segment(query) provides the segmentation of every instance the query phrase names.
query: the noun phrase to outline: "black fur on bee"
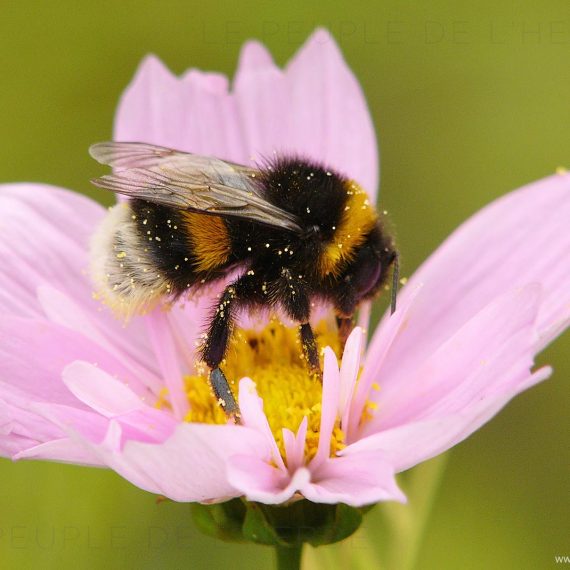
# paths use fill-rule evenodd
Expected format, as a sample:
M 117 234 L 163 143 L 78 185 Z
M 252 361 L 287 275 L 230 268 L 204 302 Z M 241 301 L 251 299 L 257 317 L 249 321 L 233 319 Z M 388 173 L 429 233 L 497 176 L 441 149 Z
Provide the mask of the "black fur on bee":
M 354 313 L 363 300 L 373 298 L 381 288 L 397 258 L 397 253 L 366 193 L 355 182 L 324 166 L 298 157 L 278 156 L 254 168 L 140 143 L 102 143 L 91 148 L 92 156 L 116 168 L 115 173 L 95 180 L 95 184 L 129 196 L 129 202 L 115 207 L 123 209 L 96 254 L 99 274 L 104 271 L 103 293 L 112 304 L 122 304 L 132 311 L 147 307 L 163 297 L 174 299 L 235 273 L 239 276 L 226 286 L 212 310 L 201 355 L 214 374 L 210 376 L 212 385 L 227 414 L 239 417 L 239 410 L 220 369 L 238 311 L 260 308 L 279 309 L 300 325 L 300 337 L 309 369 L 319 372 L 318 348 L 309 322 L 313 302 L 322 301 L 334 307 L 343 338 L 350 330 Z

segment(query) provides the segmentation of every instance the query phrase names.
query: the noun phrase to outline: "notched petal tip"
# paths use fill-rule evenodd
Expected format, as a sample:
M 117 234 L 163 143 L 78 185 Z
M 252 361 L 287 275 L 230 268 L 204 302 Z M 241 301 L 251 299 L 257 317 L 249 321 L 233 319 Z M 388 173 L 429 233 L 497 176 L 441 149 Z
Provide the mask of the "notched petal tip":
M 221 73 L 203 71 L 196 68 L 189 68 L 181 77 L 182 81 L 209 94 L 216 95 L 227 95 L 229 90 L 229 82 L 227 76 Z
M 268 67 L 276 68 L 272 56 L 266 47 L 260 42 L 256 40 L 250 40 L 244 44 L 240 52 L 238 67 L 238 72 L 245 70 L 253 70 Z
M 174 75 L 162 60 L 155 54 L 149 53 L 143 57 L 137 68 L 133 79 L 133 83 L 139 79 L 149 74 L 158 74 L 167 75 L 174 78 Z
M 289 72 L 295 69 L 304 69 L 309 72 L 322 73 L 324 68 L 329 75 L 333 75 L 339 80 L 338 87 L 341 89 L 345 88 L 348 80 L 354 81 L 353 75 L 336 41 L 330 32 L 324 28 L 317 28 L 306 40 L 304 44 L 299 48 L 288 62 L 285 69 Z
M 319 27 L 314 30 L 301 47 L 293 58 L 294 61 L 302 61 L 303 58 L 312 56 L 314 55 L 320 57 L 324 54 L 331 56 L 335 56 L 344 64 L 346 64 L 339 47 L 335 39 L 329 30 L 323 27 Z

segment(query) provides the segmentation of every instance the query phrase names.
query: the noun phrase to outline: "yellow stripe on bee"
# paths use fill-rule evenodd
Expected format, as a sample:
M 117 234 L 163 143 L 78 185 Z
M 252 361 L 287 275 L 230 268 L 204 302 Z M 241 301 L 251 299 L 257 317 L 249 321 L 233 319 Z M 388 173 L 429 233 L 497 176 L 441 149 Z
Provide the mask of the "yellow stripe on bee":
M 320 258 L 320 271 L 323 276 L 330 274 L 339 275 L 346 263 L 352 260 L 358 247 L 364 243 L 366 235 L 372 230 L 377 220 L 377 214 L 374 208 L 370 203 L 367 193 L 353 181 L 348 181 L 347 186 L 348 199 L 339 224 L 336 228 L 331 242 L 327 244 Z
M 196 260 L 195 267 L 197 271 L 211 271 L 221 266 L 228 260 L 231 250 L 231 240 L 226 226 L 222 218 L 215 216 L 211 216 L 190 212 L 186 212 L 184 217 L 193 254 Z

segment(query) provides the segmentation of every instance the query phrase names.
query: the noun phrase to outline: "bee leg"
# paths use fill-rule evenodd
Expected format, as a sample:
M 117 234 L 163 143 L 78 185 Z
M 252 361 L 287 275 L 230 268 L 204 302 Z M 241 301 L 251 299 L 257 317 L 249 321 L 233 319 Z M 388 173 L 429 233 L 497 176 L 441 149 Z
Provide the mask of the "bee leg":
M 240 412 L 238 404 L 232 392 L 227 379 L 219 366 L 211 370 L 209 378 L 210 385 L 218 402 L 227 416 L 237 424 L 240 422 Z
M 316 374 L 322 381 L 322 374 L 320 368 L 320 364 L 317 344 L 314 335 L 311 325 L 307 322 L 300 325 L 300 338 L 304 354 L 309 366 L 311 373 Z
M 309 367 L 311 373 L 315 374 L 322 378 L 320 367 L 319 354 L 313 331 L 309 322 L 310 310 L 310 299 L 307 287 L 304 281 L 294 276 L 288 268 L 283 268 L 279 279 L 275 282 L 271 284 L 271 292 L 274 297 L 281 300 L 282 306 L 290 317 L 297 322 L 301 323 L 300 328 L 300 338 L 304 355 Z
M 355 325 L 355 321 L 353 316 L 349 317 L 345 317 L 337 316 L 336 320 L 338 331 L 341 348 L 341 352 L 343 351 L 347 340 Z
M 202 357 L 211 370 L 209 379 L 211 387 L 217 400 L 228 417 L 239 423 L 240 415 L 239 407 L 227 379 L 219 366 L 225 355 L 233 324 L 235 312 L 243 302 L 244 295 L 250 291 L 253 285 L 248 277 L 242 277 L 226 287 L 219 300 L 210 321 L 206 340 L 202 349 Z

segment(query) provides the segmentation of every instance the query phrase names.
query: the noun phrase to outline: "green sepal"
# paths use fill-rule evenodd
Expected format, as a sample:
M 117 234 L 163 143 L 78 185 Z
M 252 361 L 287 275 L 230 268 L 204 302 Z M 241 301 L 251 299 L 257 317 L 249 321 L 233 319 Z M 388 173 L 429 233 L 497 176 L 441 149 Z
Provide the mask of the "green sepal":
M 226 541 L 249 542 L 272 546 L 289 547 L 298 546 L 307 543 L 316 546 L 334 543 L 342 540 L 353 534 L 359 527 L 362 522 L 364 513 L 368 511 L 370 507 L 359 509 L 343 504 L 330 505 L 313 503 L 303 500 L 284 506 L 275 506 L 235 499 L 230 501 L 213 505 L 192 504 L 193 517 L 199 529 L 206 534 Z
M 242 528 L 246 510 L 245 504 L 239 498 L 226 502 L 208 505 L 197 503 L 191 503 L 191 509 L 192 517 L 198 529 L 204 534 L 230 542 L 244 542 L 247 540 L 243 535 Z
M 274 546 L 287 546 L 288 542 L 280 537 L 279 530 L 272 525 L 267 516 L 262 505 L 255 503 L 247 503 L 247 508 L 243 526 L 243 534 L 246 540 L 258 544 L 262 544 Z

